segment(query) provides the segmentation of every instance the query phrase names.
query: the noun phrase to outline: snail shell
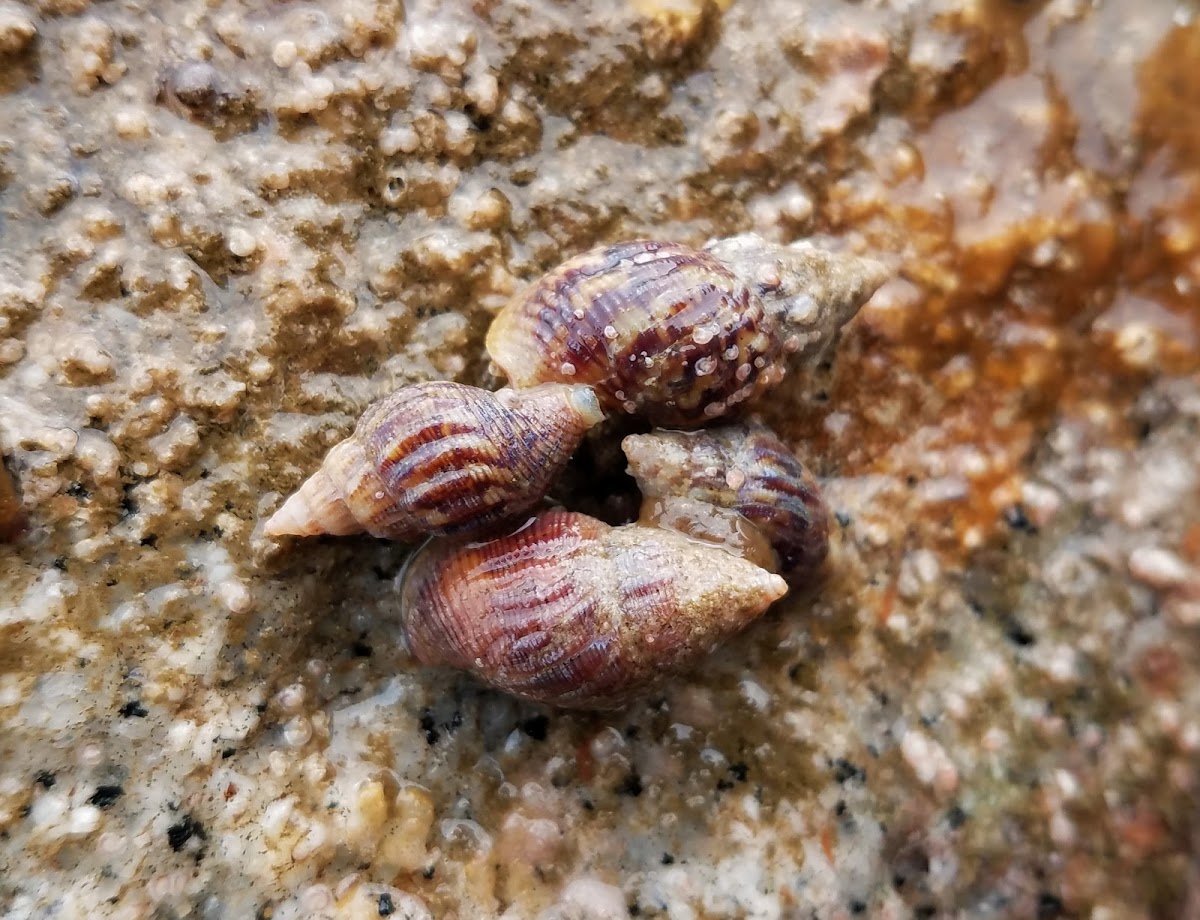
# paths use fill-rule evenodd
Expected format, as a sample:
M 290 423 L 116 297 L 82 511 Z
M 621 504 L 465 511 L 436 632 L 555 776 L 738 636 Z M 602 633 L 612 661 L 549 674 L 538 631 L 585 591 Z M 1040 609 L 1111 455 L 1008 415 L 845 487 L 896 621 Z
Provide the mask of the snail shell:
M 405 541 L 427 534 L 480 533 L 502 521 L 522 514 L 541 501 L 550 483 L 565 465 L 588 429 L 604 418 L 594 394 L 587 386 L 551 384 L 520 391 L 504 389 L 494 393 L 452 382 L 428 382 L 405 387 L 369 406 L 351 436 L 331 449 L 317 472 L 266 522 L 265 533 L 271 536 L 359 533 Z
M 765 534 L 737 510 L 721 507 L 693 497 L 665 495 L 644 498 L 637 523 L 644 526 L 664 528 L 683 534 L 689 538 L 713 544 L 723 550 L 748 561 L 770 572 L 779 573 L 781 565 L 778 555 Z
M 663 427 L 697 427 L 732 412 L 783 378 L 787 353 L 809 360 L 821 352 L 887 276 L 883 265 L 872 260 L 805 247 L 783 247 L 749 235 L 717 241 L 701 251 L 678 243 L 635 240 L 589 251 L 562 264 L 525 289 L 498 314 L 487 335 L 487 352 L 516 388 L 552 381 L 587 383 L 595 388 L 605 409 L 637 415 Z
M 618 707 L 668 674 L 694 663 L 755 619 L 787 591 L 783 580 L 743 560 L 670 531 L 631 525 L 614 528 L 585 515 L 561 510 L 541 513 L 516 532 L 482 543 L 434 539 L 412 559 L 400 581 L 405 637 L 412 655 L 425 664 L 450 666 L 470 672 L 485 683 L 519 697 L 563 707 L 597 709 Z
M 819 569 L 828 553 L 829 515 L 814 478 L 775 433 L 762 425 L 732 424 L 697 432 L 659 431 L 626 437 L 621 444 L 629 461 L 629 471 L 637 481 L 644 498 L 643 517 L 661 522 L 664 508 L 669 517 L 673 503 L 682 499 L 736 512 L 765 536 L 778 556 L 778 569 L 792 585 L 808 579 Z M 668 526 L 680 526 L 667 520 Z

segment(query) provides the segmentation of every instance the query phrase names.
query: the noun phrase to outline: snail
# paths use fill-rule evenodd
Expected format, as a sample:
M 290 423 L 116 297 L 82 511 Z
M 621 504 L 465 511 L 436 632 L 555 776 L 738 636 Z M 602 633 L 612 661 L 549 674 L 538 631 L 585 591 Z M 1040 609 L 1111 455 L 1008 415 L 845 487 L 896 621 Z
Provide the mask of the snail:
M 494 393 L 454 383 L 433 382 L 406 387 L 369 407 L 351 436 L 332 449 L 319 469 L 265 524 L 266 535 L 365 532 L 402 541 L 433 534 L 408 561 L 397 583 L 404 643 L 420 663 L 454 667 L 514 696 L 568 708 L 616 708 L 707 654 L 820 569 L 828 550 L 828 515 L 813 478 L 780 440 L 762 425 L 729 424 L 703 431 L 657 430 L 625 438 L 621 445 L 643 497 L 640 521 L 616 527 L 572 510 L 540 511 L 515 530 L 510 525 L 541 503 L 586 434 L 611 412 L 664 428 L 693 429 L 734 414 L 782 379 L 790 365 L 814 364 L 887 275 L 880 262 L 803 245 L 779 246 L 750 235 L 714 241 L 700 250 L 675 243 L 637 240 L 597 249 L 570 260 L 531 285 L 498 314 L 487 334 L 487 350 L 512 387 Z
M 477 533 L 521 515 L 539 503 L 584 436 L 603 416 L 593 391 L 586 386 L 551 384 L 518 391 L 503 389 L 495 393 L 451 382 L 427 382 L 404 387 L 369 406 L 352 435 L 332 448 L 317 471 L 265 523 L 267 536 L 365 533 L 407 542 L 428 534 Z
M 657 684 L 662 678 L 692 665 L 762 614 L 788 590 L 783 579 L 733 555 L 671 531 L 636 525 L 613 527 L 580 513 L 557 510 L 540 513 L 515 532 L 483 542 L 435 537 L 412 558 L 398 580 L 403 633 L 409 650 L 420 663 L 458 668 L 496 688 L 522 698 L 566 708 L 615 709 Z
M 485 341 L 490 357 L 516 389 L 551 382 L 593 385 L 605 410 L 635 415 L 661 427 L 695 428 L 734 412 L 783 378 L 788 363 L 814 363 L 887 276 L 885 266 L 873 260 L 804 245 L 780 246 L 750 234 L 716 241 L 699 250 L 678 243 L 635 240 L 595 249 L 566 261 L 518 294 L 494 319 Z
M 828 513 L 814 478 L 773 431 L 760 424 L 732 424 L 696 432 L 660 431 L 626 437 L 621 444 L 643 497 L 642 522 L 667 526 L 726 544 L 737 553 L 749 555 L 769 570 L 781 572 L 792 586 L 808 580 L 820 567 L 828 552 Z M 776 562 L 765 561 L 754 537 L 757 531 L 771 546 Z

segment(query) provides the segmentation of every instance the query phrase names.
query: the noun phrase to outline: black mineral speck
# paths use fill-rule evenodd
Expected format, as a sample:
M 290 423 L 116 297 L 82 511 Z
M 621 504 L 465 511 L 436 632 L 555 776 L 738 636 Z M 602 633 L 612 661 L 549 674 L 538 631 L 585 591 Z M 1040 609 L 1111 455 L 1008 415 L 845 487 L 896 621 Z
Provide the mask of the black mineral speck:
M 388 893 L 381 893 L 378 899 L 377 910 L 379 916 L 383 917 L 392 915 L 395 909 L 391 895 Z
M 534 740 L 539 741 L 544 741 L 547 735 L 549 720 L 547 716 L 543 715 L 538 715 L 525 720 L 520 725 L 521 731 Z
M 168 842 L 174 852 L 178 852 L 194 837 L 201 841 L 207 838 L 202 826 L 191 814 L 185 816 L 178 822 L 170 826 L 167 831 Z
M 1008 639 L 1016 645 L 1020 647 L 1027 647 L 1035 644 L 1036 638 L 1032 633 L 1021 624 L 1014 620 L 1010 620 L 1006 626 L 1005 634 Z
M 107 808 L 114 804 L 123 794 L 123 788 L 118 785 L 99 785 L 88 801 L 88 803 L 100 808 Z
M 56 782 L 56 777 L 53 772 L 46 770 L 42 770 L 37 773 L 35 777 L 35 782 L 47 789 L 52 788 Z
M 739 762 L 732 763 L 728 768 L 729 776 L 719 779 L 716 787 L 718 791 L 725 791 L 732 788 L 736 782 L 745 782 L 748 776 L 748 766 L 743 762 Z
M 426 866 L 422 871 L 422 877 L 427 880 L 433 879 L 435 875 L 436 869 L 434 866 Z
M 622 781 L 615 791 L 619 794 L 635 797 L 640 796 L 643 790 L 642 782 L 639 775 L 635 772 L 630 772 Z
M 844 784 L 850 781 L 865 782 L 866 776 L 865 770 L 852 762 L 844 758 L 838 758 L 833 761 L 834 771 L 834 777 L 839 784 Z
M 155 548 L 157 547 L 158 537 L 156 534 L 148 534 L 140 540 L 140 545 Z
M 664 852 L 661 857 L 661 861 L 663 865 L 671 865 L 675 863 L 675 857 L 670 853 Z
M 849 904 L 849 909 L 852 914 L 856 915 L 860 915 L 866 912 L 867 908 L 867 904 L 865 902 L 858 900 L 852 900 Z
M 73 482 L 66 490 L 67 495 L 82 501 L 90 498 L 90 493 L 87 488 L 83 486 L 81 482 Z
M 1035 535 L 1039 530 L 1028 517 L 1022 504 L 1018 503 L 1004 509 L 1004 519 L 1009 527 L 1016 531 Z
M 1064 916 L 1064 906 L 1061 900 L 1056 896 L 1047 892 L 1043 892 L 1038 896 L 1037 913 L 1038 920 L 1052 920 Z
M 948 823 L 952 829 L 959 829 L 964 825 L 967 819 L 967 813 L 957 804 L 948 809 L 947 818 Z
M 143 718 L 147 716 L 148 712 L 142 704 L 137 700 L 132 700 L 127 702 L 118 710 L 118 714 L 124 718 Z
M 435 745 L 440 739 L 440 733 L 437 729 L 435 720 L 431 712 L 427 710 L 421 714 L 419 725 L 424 733 L 428 745 Z
M 364 642 L 360 641 L 356 641 L 351 645 L 351 650 L 354 657 L 367 658 L 371 657 L 373 651 L 371 646 Z

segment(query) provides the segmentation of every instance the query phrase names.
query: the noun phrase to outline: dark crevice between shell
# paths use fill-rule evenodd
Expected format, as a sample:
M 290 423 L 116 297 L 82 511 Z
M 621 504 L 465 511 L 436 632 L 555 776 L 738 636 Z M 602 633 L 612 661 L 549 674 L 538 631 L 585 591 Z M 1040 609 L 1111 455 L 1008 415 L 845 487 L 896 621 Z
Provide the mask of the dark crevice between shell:
M 27 521 L 22 501 L 17 491 L 13 478 L 5 464 L 4 458 L 0 455 L 0 542 L 13 542 L 24 532 Z
M 566 468 L 548 492 L 547 498 L 550 502 L 597 518 L 615 527 L 638 520 L 643 497 L 634 479 L 627 470 L 627 461 L 620 445 L 626 435 L 645 433 L 651 430 L 649 424 L 641 420 L 622 416 L 612 416 L 590 431 Z

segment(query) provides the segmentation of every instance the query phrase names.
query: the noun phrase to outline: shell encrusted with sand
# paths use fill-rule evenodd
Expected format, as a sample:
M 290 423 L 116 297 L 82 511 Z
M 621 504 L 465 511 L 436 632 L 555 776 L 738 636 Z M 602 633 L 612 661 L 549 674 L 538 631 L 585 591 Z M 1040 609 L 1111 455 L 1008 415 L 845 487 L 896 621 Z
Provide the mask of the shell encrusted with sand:
M 843 326 L 887 277 L 887 269 L 876 260 L 804 246 L 780 246 L 751 235 L 716 241 L 702 250 L 671 242 L 636 240 L 594 249 L 565 262 L 516 295 L 494 320 L 485 342 L 491 358 L 517 388 L 551 381 L 587 383 L 595 388 L 606 410 L 637 416 L 661 427 L 695 428 L 736 413 L 782 379 L 789 367 L 817 360 Z
M 783 579 L 752 564 L 671 531 L 631 525 L 616 527 L 574 512 L 552 511 L 540 514 L 513 534 L 475 545 L 452 539 L 434 539 L 412 560 L 400 583 L 404 631 L 411 652 L 420 662 L 464 669 L 489 685 L 524 698 L 572 708 L 614 708 L 659 683 L 668 675 L 692 665 L 762 614 L 788 590 Z

